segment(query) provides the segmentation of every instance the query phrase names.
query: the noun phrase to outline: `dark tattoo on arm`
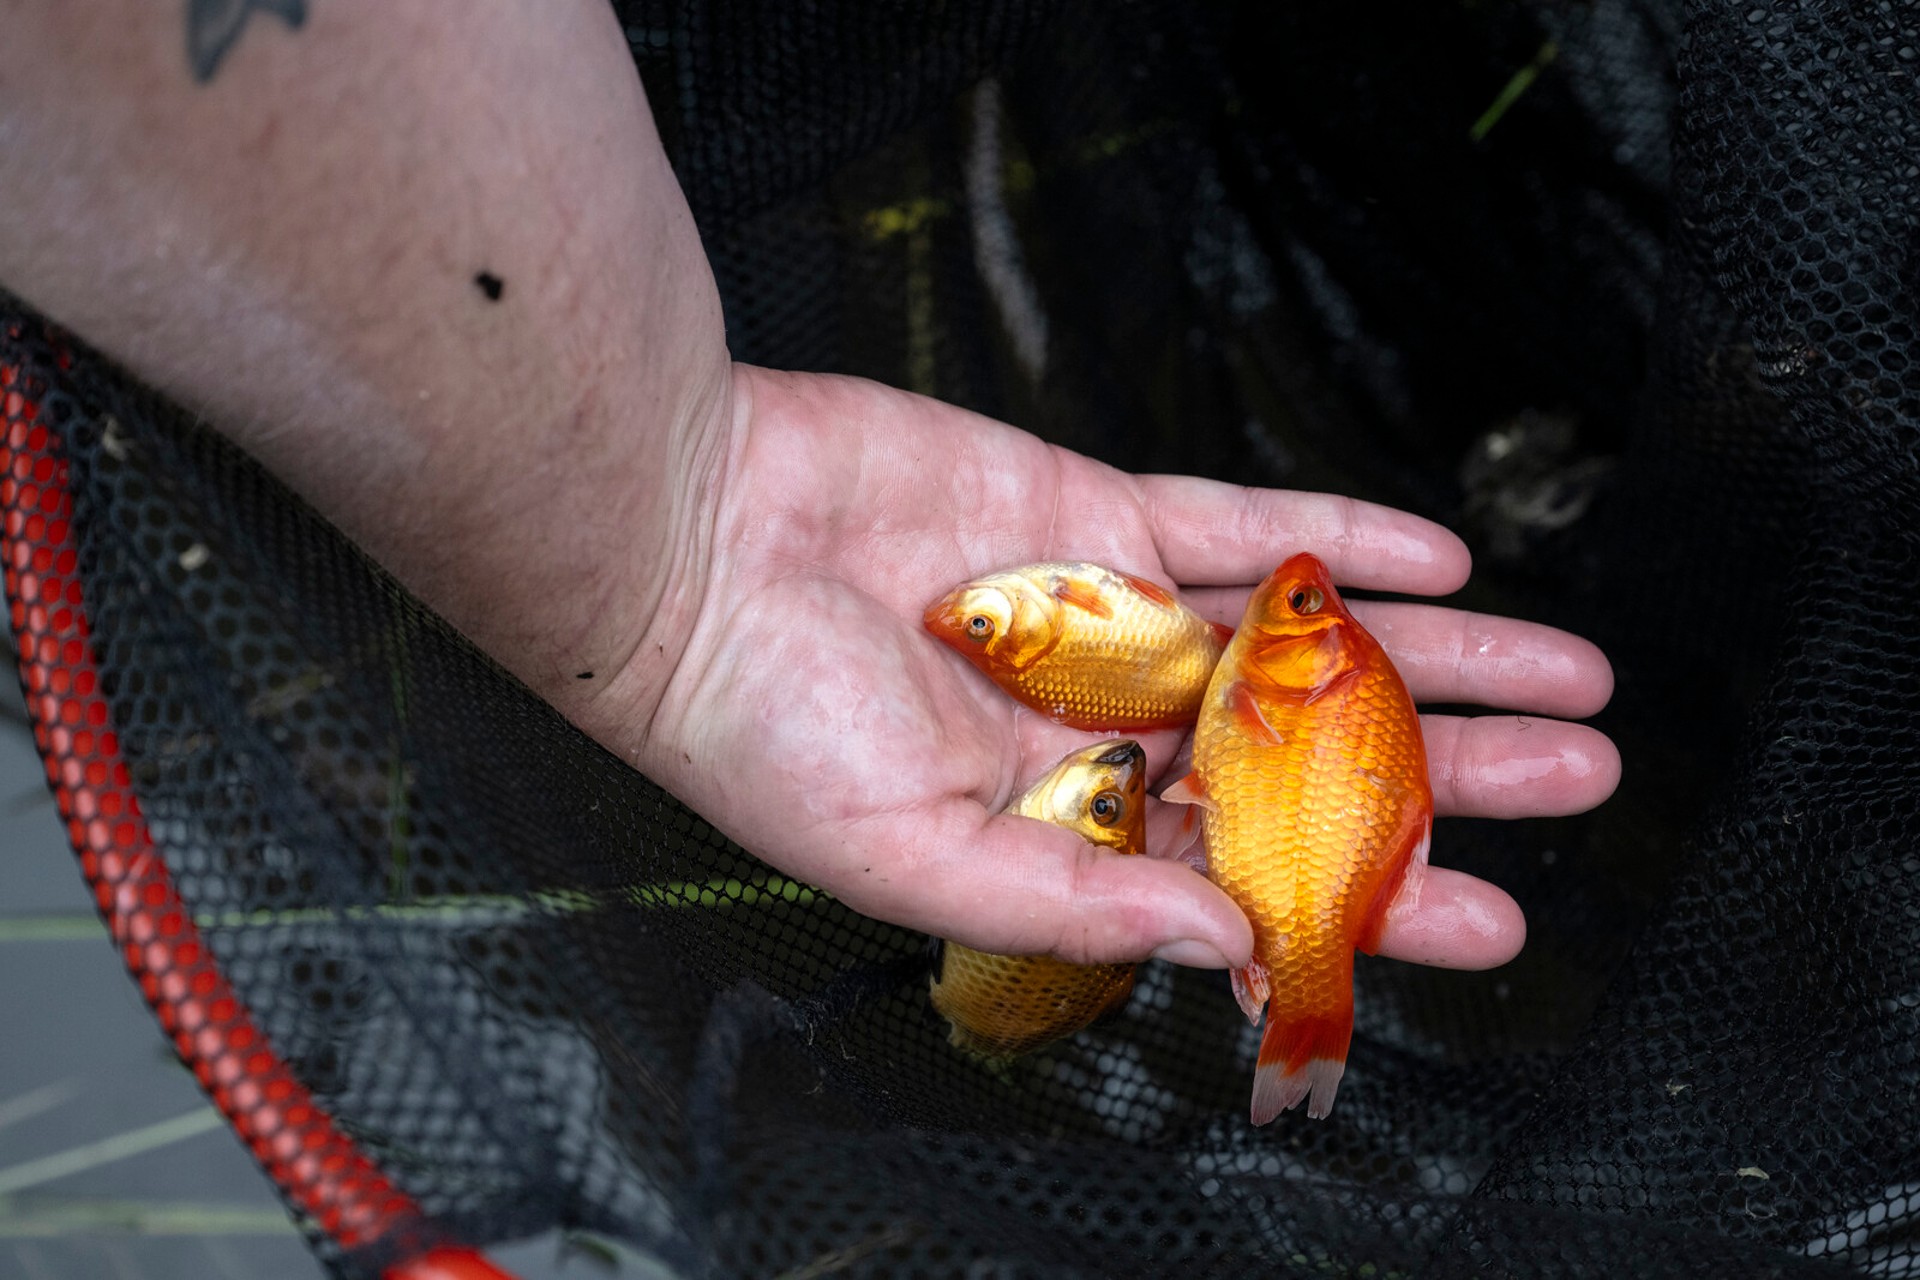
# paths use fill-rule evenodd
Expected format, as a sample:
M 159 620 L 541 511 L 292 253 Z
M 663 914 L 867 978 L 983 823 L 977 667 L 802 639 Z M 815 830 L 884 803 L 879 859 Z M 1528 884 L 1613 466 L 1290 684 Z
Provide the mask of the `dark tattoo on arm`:
M 189 60 L 195 78 L 202 83 L 210 81 L 227 53 L 241 34 L 250 16 L 258 10 L 279 16 L 291 28 L 299 28 L 306 18 L 307 0 L 187 0 L 187 44 Z

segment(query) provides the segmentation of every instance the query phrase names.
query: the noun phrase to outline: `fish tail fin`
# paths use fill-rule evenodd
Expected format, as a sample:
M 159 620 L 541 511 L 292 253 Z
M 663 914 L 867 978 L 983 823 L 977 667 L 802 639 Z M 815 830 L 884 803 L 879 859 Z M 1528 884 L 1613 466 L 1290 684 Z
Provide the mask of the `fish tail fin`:
M 1353 1009 L 1350 990 L 1341 1009 L 1306 1012 L 1282 1012 L 1270 1009 L 1259 1052 L 1252 1091 L 1251 1116 L 1253 1124 L 1264 1125 L 1281 1113 L 1305 1101 L 1310 1118 L 1319 1119 L 1329 1114 L 1343 1074 L 1352 1033 Z

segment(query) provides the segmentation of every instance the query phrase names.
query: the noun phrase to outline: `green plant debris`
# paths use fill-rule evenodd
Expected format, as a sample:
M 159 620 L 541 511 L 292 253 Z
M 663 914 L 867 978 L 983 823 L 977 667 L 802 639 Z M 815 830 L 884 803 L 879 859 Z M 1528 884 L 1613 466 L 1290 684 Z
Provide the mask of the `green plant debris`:
M 1171 133 L 1176 125 L 1171 118 L 1147 120 L 1134 129 L 1090 137 L 1079 142 L 1072 152 L 1071 162 L 1078 167 L 1088 167 L 1130 152 L 1135 148 Z
M 57 1108 L 85 1092 L 80 1084 L 70 1080 L 60 1080 L 38 1087 L 0 1102 L 0 1130 Z
M 1469 136 L 1474 143 L 1481 142 L 1510 109 L 1532 86 L 1544 69 L 1557 58 L 1558 48 L 1552 40 L 1544 41 L 1530 63 L 1516 71 L 1492 102 L 1469 129 Z
M 862 218 L 864 234 L 875 240 L 884 241 L 896 235 L 919 233 L 934 220 L 948 216 L 953 212 L 953 205 L 945 199 L 933 197 L 918 197 L 898 203 L 870 210 Z
M 875 1254 L 911 1242 L 919 1231 L 911 1224 L 901 1223 L 884 1227 L 842 1248 L 826 1251 L 807 1263 L 780 1273 L 776 1280 L 817 1280 L 821 1277 L 843 1273 Z
M 225 1126 L 225 1119 L 209 1105 L 176 1117 L 0 1169 L 0 1196 L 5 1196 L 61 1178 L 152 1151 Z
M 646 886 L 632 891 L 635 901 L 642 905 L 697 906 L 706 907 L 753 906 L 774 901 L 809 904 L 822 894 L 797 882 L 773 875 L 764 886 L 732 878 L 714 878 L 703 883 L 671 882 L 663 886 Z
M 51 1239 L 72 1236 L 124 1235 L 145 1236 L 295 1236 L 298 1230 L 285 1211 L 273 1208 L 182 1202 L 147 1202 L 114 1200 L 37 1198 L 26 1206 L 0 1202 L 0 1239 Z
M 613 899 L 579 889 L 540 890 L 523 897 L 511 895 L 457 895 L 418 899 L 406 904 L 385 904 L 335 908 L 268 909 L 196 913 L 195 925 L 204 930 L 286 926 L 340 922 L 391 921 L 428 925 L 462 926 L 484 916 L 492 924 L 538 914 L 592 913 L 613 906 Z M 619 899 L 643 908 L 706 909 L 761 906 L 781 902 L 805 906 L 828 896 L 802 883 L 775 875 L 760 883 L 730 877 L 636 885 L 619 892 Z
M 580 1230 L 568 1230 L 562 1234 L 558 1255 L 564 1266 L 577 1258 L 604 1275 L 626 1277 L 630 1280 L 674 1280 L 675 1275 L 650 1255 L 612 1238 Z
M 249 699 L 245 709 L 247 716 L 253 719 L 265 719 L 286 716 L 297 705 L 315 693 L 332 687 L 335 682 L 333 674 L 318 667 L 310 667 L 300 674 L 284 682 L 272 686 Z
M 0 943 L 37 942 L 92 941 L 104 940 L 107 935 L 106 927 L 98 916 L 81 913 L 0 917 Z
M 347 922 L 386 921 L 425 925 L 462 926 L 482 917 L 495 924 L 534 915 L 589 913 L 612 906 L 608 899 L 579 889 L 540 890 L 525 897 L 509 895 L 456 895 L 415 900 L 411 903 L 322 908 L 203 911 L 194 914 L 194 925 L 203 931 L 281 927 Z M 828 895 L 794 880 L 771 875 L 762 883 L 720 876 L 703 882 L 677 881 L 633 886 L 620 895 L 629 904 L 650 909 L 720 909 L 785 903 L 804 906 L 828 899 Z M 81 913 L 0 917 L 0 944 L 108 940 L 107 926 L 96 916 Z

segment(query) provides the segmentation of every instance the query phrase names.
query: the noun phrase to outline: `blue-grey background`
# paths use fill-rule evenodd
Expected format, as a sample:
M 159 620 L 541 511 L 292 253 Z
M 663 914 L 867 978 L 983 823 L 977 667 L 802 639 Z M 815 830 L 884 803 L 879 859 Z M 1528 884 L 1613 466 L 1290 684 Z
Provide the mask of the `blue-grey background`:
M 0 655 L 0 836 L 0 1277 L 4 1280 L 319 1280 L 324 1275 L 264 1177 L 176 1059 L 105 937 L 61 828 L 24 720 L 9 653 Z M 644 1258 L 549 1236 L 490 1251 L 490 1257 L 524 1279 L 663 1280 L 666 1274 Z

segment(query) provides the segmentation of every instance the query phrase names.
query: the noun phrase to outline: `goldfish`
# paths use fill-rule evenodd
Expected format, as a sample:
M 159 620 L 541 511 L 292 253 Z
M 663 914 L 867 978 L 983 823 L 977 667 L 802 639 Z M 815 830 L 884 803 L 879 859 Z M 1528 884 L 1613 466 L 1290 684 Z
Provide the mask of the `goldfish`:
M 988 575 L 960 585 L 925 610 L 925 626 L 975 665 L 1014 699 L 1058 722 L 1078 728 L 1127 731 L 1182 727 L 1193 722 L 1211 673 L 1232 631 L 1200 617 L 1155 582 L 1092 564 L 1048 562 Z
M 951 1024 L 950 1043 L 990 1059 L 1015 1057 L 1076 1033 L 1126 1000 L 1133 986 L 1133 964 L 1075 965 L 1046 956 L 1014 957 L 983 952 L 945 942 L 938 974 L 931 983 L 932 1004 Z M 1007 813 L 1053 822 L 1096 844 L 1129 855 L 1143 852 L 1146 766 L 1143 749 L 1131 740 L 1108 740 L 1072 751 L 1007 807 Z
M 1426 866 L 1432 823 L 1432 796 L 1419 718 L 1406 686 L 1377 640 L 1354 619 L 1318 558 L 1304 552 L 1289 559 L 1257 588 L 1207 690 L 1195 728 L 1192 772 L 1162 794 L 1165 800 L 1199 805 L 1209 875 L 1246 913 L 1256 938 L 1252 962 L 1231 975 L 1235 997 L 1252 1023 L 1266 1013 L 1252 1092 L 1251 1121 L 1262 1125 L 1304 1100 L 1313 1119 L 1328 1115 L 1344 1071 L 1353 1026 L 1353 952 L 1377 950 L 1391 902 Z

